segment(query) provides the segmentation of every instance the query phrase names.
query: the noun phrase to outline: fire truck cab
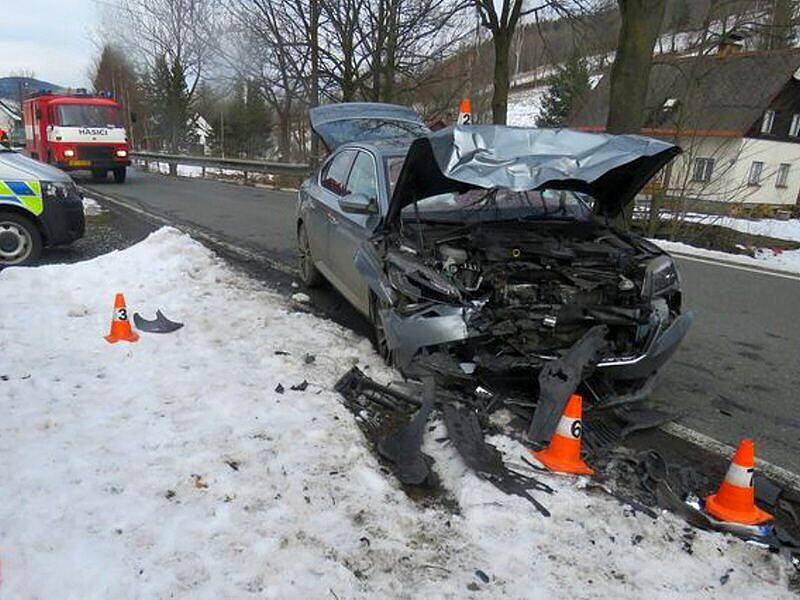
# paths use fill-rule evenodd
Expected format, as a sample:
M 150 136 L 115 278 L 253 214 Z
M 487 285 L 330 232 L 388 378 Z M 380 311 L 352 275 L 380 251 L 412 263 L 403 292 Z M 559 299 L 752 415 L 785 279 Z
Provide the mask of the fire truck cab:
M 23 115 L 26 137 L 26 152 L 29 156 L 67 171 L 76 170 L 90 170 L 94 178 L 105 178 L 110 170 L 116 183 L 124 183 L 126 175 L 126 167 L 130 165 L 128 140 L 123 122 L 122 107 L 116 100 L 103 95 L 77 94 L 58 94 L 43 92 L 28 97 L 23 104 Z

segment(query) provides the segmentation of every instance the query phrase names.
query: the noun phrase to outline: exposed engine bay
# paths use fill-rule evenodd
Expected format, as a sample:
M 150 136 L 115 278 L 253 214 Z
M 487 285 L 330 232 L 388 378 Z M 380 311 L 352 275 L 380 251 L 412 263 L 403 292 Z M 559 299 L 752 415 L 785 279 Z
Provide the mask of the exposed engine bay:
M 502 221 L 455 225 L 406 221 L 401 231 L 386 235 L 380 242 L 388 281 L 397 294 L 392 306 L 398 325 L 406 318 L 453 319 L 453 310 L 441 311 L 441 305 L 455 306 L 460 335 L 444 336 L 440 343 L 447 343 L 447 356 L 442 356 L 428 338 L 410 353 L 407 347 L 411 342 L 392 326 L 392 316 L 386 326 L 390 346 L 399 351 L 396 358 L 401 369 L 420 351 L 429 356 L 435 353 L 438 369 L 471 375 L 478 370 L 502 373 L 507 377 L 517 371 L 527 372 L 563 355 L 595 325 L 608 327 L 601 362 L 628 361 L 644 353 L 655 335 L 667 328 L 681 311 L 677 275 L 670 259 L 651 244 L 617 232 L 593 220 L 552 220 L 540 221 Z

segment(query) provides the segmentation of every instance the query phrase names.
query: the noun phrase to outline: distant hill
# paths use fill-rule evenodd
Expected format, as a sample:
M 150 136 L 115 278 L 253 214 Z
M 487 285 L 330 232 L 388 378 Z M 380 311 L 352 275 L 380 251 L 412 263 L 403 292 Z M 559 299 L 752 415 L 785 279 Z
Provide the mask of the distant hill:
M 44 89 L 58 92 L 66 89 L 61 86 L 51 83 L 33 78 L 11 76 L 13 77 L 0 77 L 0 98 L 8 98 L 14 100 L 19 100 L 19 95 L 20 85 L 22 85 L 23 93 L 26 95 Z

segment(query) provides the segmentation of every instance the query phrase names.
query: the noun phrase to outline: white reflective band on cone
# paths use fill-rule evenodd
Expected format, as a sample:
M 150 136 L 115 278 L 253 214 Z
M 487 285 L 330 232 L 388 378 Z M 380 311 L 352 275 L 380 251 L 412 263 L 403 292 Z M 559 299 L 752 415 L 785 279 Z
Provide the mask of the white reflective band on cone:
M 753 487 L 753 479 L 754 467 L 744 467 L 735 463 L 731 463 L 726 476 L 725 481 L 734 486 L 745 488 Z
M 580 439 L 582 431 L 582 423 L 581 419 L 572 418 L 562 415 L 557 428 L 556 433 L 564 437 L 574 439 Z

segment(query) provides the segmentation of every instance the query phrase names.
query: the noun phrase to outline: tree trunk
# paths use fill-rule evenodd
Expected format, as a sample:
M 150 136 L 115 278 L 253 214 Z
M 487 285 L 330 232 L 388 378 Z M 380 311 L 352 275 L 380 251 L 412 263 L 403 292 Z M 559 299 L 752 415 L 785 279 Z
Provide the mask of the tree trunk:
M 494 32 L 493 41 L 495 55 L 494 66 L 494 84 L 493 95 L 491 104 L 494 124 L 498 124 L 505 125 L 507 121 L 507 108 L 510 82 L 509 61 L 510 47 L 512 36 L 512 32 L 502 31 Z
M 320 8 L 319 4 L 319 0 L 311 0 L 310 36 L 311 54 L 311 94 L 310 103 L 312 108 L 319 105 L 319 53 L 318 32 Z M 310 164 L 314 169 L 318 165 L 320 152 L 319 138 L 312 130 L 311 135 L 311 157 Z
M 653 50 L 659 33 L 665 10 L 665 0 L 618 0 L 621 16 L 621 26 L 619 34 L 617 50 L 611 72 L 610 87 L 609 110 L 606 128 L 607 132 L 616 134 L 625 133 L 640 133 L 645 121 L 645 108 L 648 92 Z M 634 202 L 630 202 L 614 220 L 614 225 L 622 230 L 629 229 Z
M 606 130 L 611 133 L 639 133 L 645 121 L 645 108 L 654 46 L 658 36 L 665 10 L 665 0 L 618 0 L 621 16 L 621 24 L 616 55 L 611 72 L 609 110 Z

